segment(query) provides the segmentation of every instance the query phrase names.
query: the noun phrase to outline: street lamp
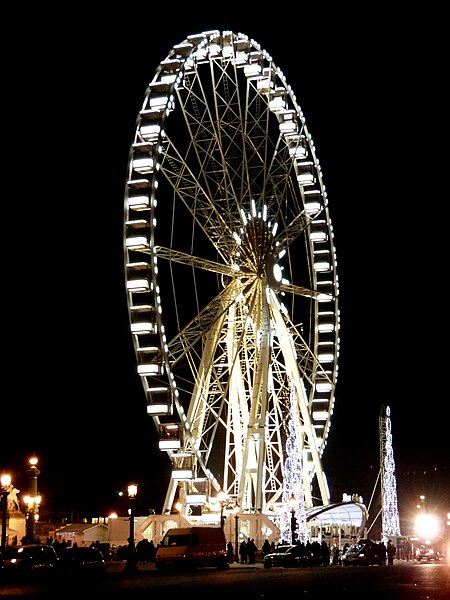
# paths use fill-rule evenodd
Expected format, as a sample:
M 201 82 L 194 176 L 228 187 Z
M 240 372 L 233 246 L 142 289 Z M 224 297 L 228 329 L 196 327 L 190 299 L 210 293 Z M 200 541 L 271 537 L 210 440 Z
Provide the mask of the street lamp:
M 421 495 L 419 496 L 420 504 L 417 505 L 417 508 L 423 510 L 421 511 L 426 512 L 426 499 L 425 495 Z
M 26 541 L 29 543 L 34 543 L 37 541 L 36 536 L 36 521 L 38 517 L 38 510 L 41 498 L 38 494 L 37 487 L 37 479 L 40 474 L 39 470 L 37 467 L 38 459 L 34 454 L 28 461 L 30 466 L 27 472 L 29 479 L 29 495 L 24 497 L 24 500 L 27 505 L 26 532 Z
M 224 527 L 224 520 L 225 522 L 224 515 L 224 505 L 226 497 L 226 495 L 223 489 L 221 488 L 218 493 L 218 499 L 220 503 L 221 510 L 220 511 L 220 525 L 223 530 Z
M 11 476 L 8 474 L 2 474 L 1 477 L 1 494 L 2 516 L 1 546 L 1 555 L 3 556 L 6 548 L 7 538 L 7 520 L 8 516 L 7 509 L 7 500 L 9 493 L 9 489 L 11 482 Z
M 296 499 L 293 494 L 289 500 L 289 504 L 291 508 L 291 544 L 295 544 L 295 537 L 296 523 L 297 525 L 295 514 Z
M 130 484 L 127 489 L 128 493 L 129 505 L 128 513 L 129 511 L 130 520 L 129 531 L 127 563 L 126 562 L 125 570 L 130 571 L 137 571 L 135 550 L 134 535 L 134 504 L 136 499 L 137 491 L 137 484 Z
M 236 504 L 233 509 L 235 522 L 235 562 L 238 563 L 239 561 L 239 537 L 238 533 L 239 533 L 238 527 L 239 517 L 239 512 L 240 508 L 239 504 Z

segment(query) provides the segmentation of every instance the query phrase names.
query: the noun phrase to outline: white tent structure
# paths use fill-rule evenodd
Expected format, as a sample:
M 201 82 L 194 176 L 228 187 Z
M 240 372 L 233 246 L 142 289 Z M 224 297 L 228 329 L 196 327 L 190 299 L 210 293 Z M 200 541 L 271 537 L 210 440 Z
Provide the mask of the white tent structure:
M 366 526 L 368 518 L 368 511 L 361 498 L 346 499 L 345 496 L 342 502 L 319 506 L 310 507 L 306 509 L 306 515 L 308 528 L 310 535 L 310 540 L 315 539 L 323 539 L 324 534 L 332 538 L 344 539 L 361 538 L 365 537 Z

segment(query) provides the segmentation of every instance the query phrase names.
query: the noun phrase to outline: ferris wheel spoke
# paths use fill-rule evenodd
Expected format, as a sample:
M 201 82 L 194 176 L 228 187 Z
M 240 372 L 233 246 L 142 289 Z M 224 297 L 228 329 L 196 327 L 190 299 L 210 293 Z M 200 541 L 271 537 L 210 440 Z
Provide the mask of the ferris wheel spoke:
M 232 235 L 229 223 L 225 220 L 225 215 L 230 214 L 221 210 L 220 203 L 209 194 L 202 183 L 193 173 L 185 157 L 181 156 L 174 145 L 169 144 L 166 149 L 166 155 L 161 167 L 161 171 L 174 190 L 177 196 L 187 209 L 196 223 L 220 254 L 224 260 L 228 260 L 229 241 Z
M 279 287 L 279 290 L 283 292 L 288 292 L 293 294 L 310 298 L 317 298 L 320 296 L 324 296 L 318 290 L 314 290 L 306 288 L 302 286 L 291 284 L 287 282 L 282 282 Z M 330 294 L 330 300 L 332 298 Z
M 159 258 L 165 259 L 195 268 L 201 269 L 233 278 L 236 277 L 236 273 L 237 269 L 232 266 L 222 264 L 203 258 L 191 255 L 174 249 L 161 246 L 154 246 L 153 248 L 155 255 Z
M 244 284 L 235 282 L 230 284 L 217 295 L 170 341 L 168 345 L 172 368 L 202 339 L 206 332 L 210 331 L 214 323 L 223 316 L 242 294 L 249 294 L 248 290 L 256 284 L 251 281 Z

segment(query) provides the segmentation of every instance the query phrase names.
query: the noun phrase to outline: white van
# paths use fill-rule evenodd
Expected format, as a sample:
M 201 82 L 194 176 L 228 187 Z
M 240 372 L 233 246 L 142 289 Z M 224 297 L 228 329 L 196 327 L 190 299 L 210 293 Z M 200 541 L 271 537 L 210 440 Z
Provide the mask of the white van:
M 155 565 L 157 570 L 173 568 L 194 569 L 198 567 L 215 567 L 219 569 L 229 568 L 227 560 L 225 533 L 221 527 L 199 526 L 184 528 L 171 528 L 165 534 L 156 552 Z

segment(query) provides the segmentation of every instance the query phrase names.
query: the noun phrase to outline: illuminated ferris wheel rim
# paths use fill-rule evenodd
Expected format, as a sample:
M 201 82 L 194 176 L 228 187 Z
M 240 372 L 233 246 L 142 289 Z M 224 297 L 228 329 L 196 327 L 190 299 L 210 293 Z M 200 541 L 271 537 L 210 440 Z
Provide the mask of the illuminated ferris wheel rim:
M 126 189 L 124 241 L 125 246 L 126 278 L 131 327 L 138 360 L 138 369 L 148 398 L 149 390 L 170 390 L 170 398 L 174 400 L 180 417 L 186 424 L 186 415 L 179 399 L 179 388 L 172 369 L 184 354 L 187 336 L 177 335 L 168 339 L 162 314 L 164 298 L 160 292 L 158 270 L 161 260 L 211 271 L 226 277 L 253 280 L 263 274 L 272 290 L 310 297 L 318 305 L 313 314 L 312 336 L 315 341 L 309 355 L 311 370 L 305 374 L 310 381 L 309 408 L 313 425 L 319 432 L 321 454 L 331 421 L 337 372 L 339 316 L 337 306 L 338 292 L 333 234 L 328 212 L 328 203 L 320 167 L 311 137 L 307 131 L 302 112 L 282 73 L 274 64 L 270 56 L 255 42 L 242 34 L 212 31 L 191 36 L 176 46 L 160 64 L 147 90 L 143 106 L 137 120 L 135 140 L 130 150 L 129 173 Z M 183 160 L 166 131 L 166 124 L 180 99 L 180 91 L 186 87 L 186 81 L 202 64 L 228 62 L 241 71 L 248 82 L 255 82 L 255 88 L 279 122 L 280 138 L 288 150 L 290 164 L 301 192 L 302 210 L 281 224 L 274 216 L 268 220 L 266 203 L 257 204 L 250 196 L 245 206 L 235 197 L 238 210 L 228 219 L 223 217 L 205 187 L 183 164 Z M 209 236 L 221 260 L 214 261 L 158 243 L 158 189 L 163 173 L 184 203 L 194 187 L 203 204 L 198 221 L 203 229 L 208 229 L 205 215 L 208 210 L 216 214 L 216 222 Z M 282 278 L 281 256 L 301 233 L 306 234 L 310 250 L 312 286 L 301 286 Z M 259 239 L 266 242 L 264 258 L 255 263 L 253 252 L 241 253 L 240 249 L 258 223 Z M 140 301 L 144 293 L 153 300 L 145 304 Z M 155 367 L 155 355 L 164 367 Z M 159 415 L 154 414 L 155 423 L 160 423 Z M 159 338 L 159 344 L 154 343 L 155 332 Z M 154 386 L 155 375 L 159 385 Z

